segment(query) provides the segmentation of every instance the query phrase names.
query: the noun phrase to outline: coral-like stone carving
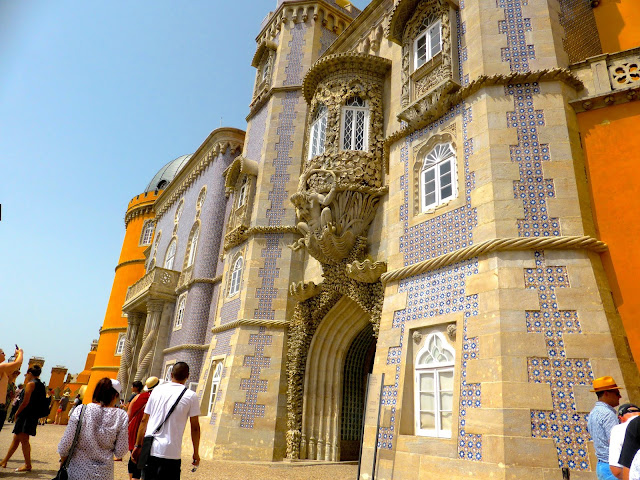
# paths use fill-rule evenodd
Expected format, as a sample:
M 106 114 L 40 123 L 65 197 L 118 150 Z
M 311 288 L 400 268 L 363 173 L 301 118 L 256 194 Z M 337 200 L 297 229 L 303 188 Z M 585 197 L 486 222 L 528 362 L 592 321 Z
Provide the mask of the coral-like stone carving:
M 387 271 L 387 264 L 384 262 L 373 262 L 366 258 L 363 262 L 355 261 L 352 263 L 346 265 L 346 273 L 349 278 L 365 283 L 374 283 L 379 281 L 381 275 Z
M 447 326 L 447 334 L 450 340 L 455 340 L 457 332 L 457 325 L 455 324 L 451 324 Z
M 320 293 L 321 289 L 321 285 L 317 285 L 313 282 L 306 283 L 304 282 L 297 282 L 290 285 L 289 291 L 290 295 L 297 299 L 299 301 L 304 301 Z
M 423 336 L 420 332 L 416 331 L 415 331 L 412 336 L 414 343 L 419 344 L 422 340 Z

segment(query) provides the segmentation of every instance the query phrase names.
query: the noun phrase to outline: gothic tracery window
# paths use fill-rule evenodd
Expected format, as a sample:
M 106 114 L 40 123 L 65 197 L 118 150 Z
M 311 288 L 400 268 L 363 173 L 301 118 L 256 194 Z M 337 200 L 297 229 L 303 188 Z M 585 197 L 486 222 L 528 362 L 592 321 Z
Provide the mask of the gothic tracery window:
M 241 280 L 242 276 L 243 268 L 243 257 L 239 256 L 236 260 L 233 265 L 229 286 L 229 291 L 228 296 L 230 297 L 238 293 L 240 289 Z
M 358 96 L 353 96 L 347 100 L 342 112 L 342 150 L 366 150 L 368 147 L 368 137 L 369 109 L 366 101 Z
M 177 245 L 177 239 L 173 238 L 167 249 L 165 256 L 164 268 L 167 269 L 172 270 L 173 268 L 175 257 Z
M 192 229 L 192 231 L 189 242 L 187 246 L 186 262 L 185 267 L 186 268 L 190 267 L 194 262 L 198 244 L 200 230 L 200 226 L 197 222 Z
M 423 21 L 419 29 L 418 35 L 414 41 L 414 71 L 438 54 L 442 49 L 441 21 L 433 16 L 427 16 Z
M 149 245 L 153 236 L 154 226 L 154 220 L 147 220 L 144 224 L 139 243 L 141 245 Z
M 454 363 L 455 355 L 454 351 L 449 345 L 441 333 L 433 333 L 427 337 L 424 346 L 418 354 L 415 369 L 415 422 L 417 435 L 445 438 L 451 438 L 452 424 L 454 373 Z
M 186 292 L 179 297 L 178 301 L 178 305 L 176 310 L 176 314 L 174 322 L 174 330 L 182 327 L 184 316 L 186 305 Z
M 211 367 L 213 370 L 215 362 L 215 368 L 212 375 L 211 382 L 211 388 L 208 406 L 208 410 L 207 415 L 211 415 L 219 387 L 222 375 L 223 365 L 222 361 L 216 361 L 214 360 Z

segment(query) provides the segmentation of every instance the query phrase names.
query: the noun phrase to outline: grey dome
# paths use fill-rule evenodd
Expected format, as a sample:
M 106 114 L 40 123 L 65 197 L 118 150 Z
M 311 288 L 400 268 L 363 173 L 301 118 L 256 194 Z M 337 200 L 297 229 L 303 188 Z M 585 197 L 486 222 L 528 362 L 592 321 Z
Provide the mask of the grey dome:
M 144 191 L 145 193 L 157 190 L 164 190 L 175 177 L 189 160 L 193 154 L 184 155 L 173 160 L 162 167 L 151 180 Z

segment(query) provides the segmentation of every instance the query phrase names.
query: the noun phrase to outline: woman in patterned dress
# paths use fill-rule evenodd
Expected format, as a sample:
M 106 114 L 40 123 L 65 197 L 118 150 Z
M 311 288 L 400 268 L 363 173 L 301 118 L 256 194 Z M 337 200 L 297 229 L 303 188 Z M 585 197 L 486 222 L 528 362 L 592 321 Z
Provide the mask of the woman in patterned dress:
M 72 444 L 81 410 L 84 410 L 79 437 L 76 447 L 68 466 L 69 480 L 114 480 L 114 457 L 121 458 L 128 450 L 128 417 L 126 411 L 114 407 L 118 402 L 121 389 L 120 382 L 103 377 L 98 383 L 93 394 L 93 403 L 86 405 L 82 408 L 75 408 L 69 418 L 69 422 L 58 447 L 62 462 L 69 453 Z

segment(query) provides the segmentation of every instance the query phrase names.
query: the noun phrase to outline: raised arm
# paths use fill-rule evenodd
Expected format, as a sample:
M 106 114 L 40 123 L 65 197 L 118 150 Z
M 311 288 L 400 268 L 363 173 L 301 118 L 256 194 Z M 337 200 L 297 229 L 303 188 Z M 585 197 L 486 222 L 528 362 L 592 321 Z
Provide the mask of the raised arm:
M 9 375 L 13 372 L 21 367 L 23 360 L 23 350 L 18 348 L 15 352 L 15 360 L 12 362 L 7 362 L 0 364 L 0 374 L 3 373 Z

